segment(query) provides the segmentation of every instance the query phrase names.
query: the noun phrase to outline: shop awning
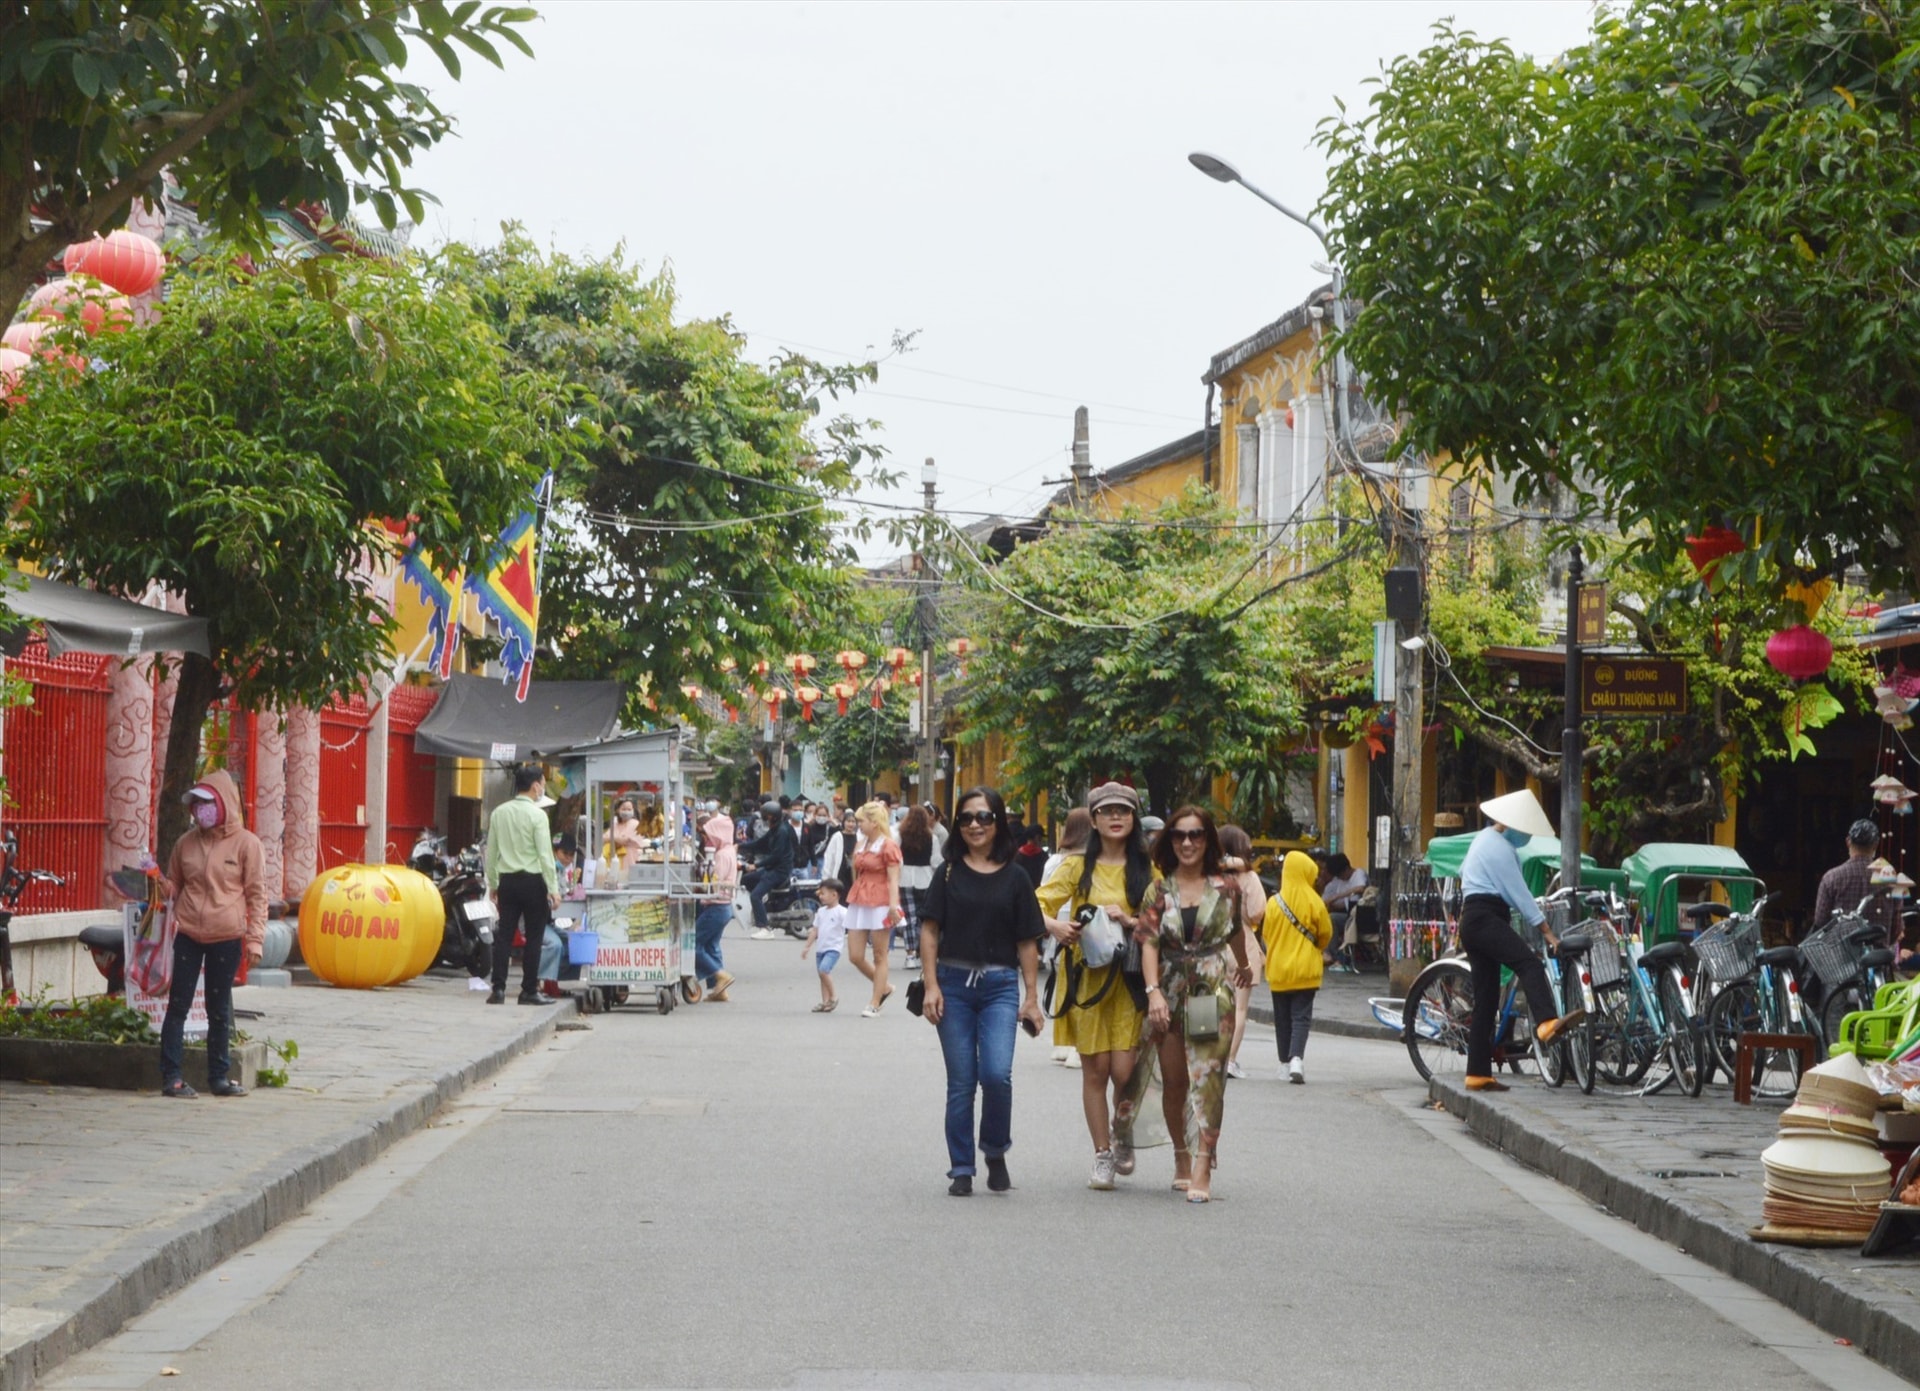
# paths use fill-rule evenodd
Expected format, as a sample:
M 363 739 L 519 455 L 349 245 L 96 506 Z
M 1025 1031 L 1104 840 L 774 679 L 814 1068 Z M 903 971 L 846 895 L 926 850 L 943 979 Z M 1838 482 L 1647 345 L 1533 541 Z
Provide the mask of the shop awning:
M 24 591 L 8 586 L 0 591 L 0 600 L 15 613 L 43 624 L 50 657 L 74 651 L 132 657 L 161 652 L 191 652 L 210 657 L 207 619 L 176 613 L 27 574 Z
M 513 684 L 481 676 L 455 675 L 441 689 L 439 697 L 415 733 L 417 752 L 504 762 L 523 760 L 607 738 L 616 726 L 626 688 L 621 682 L 532 682 L 525 702 L 517 701 Z

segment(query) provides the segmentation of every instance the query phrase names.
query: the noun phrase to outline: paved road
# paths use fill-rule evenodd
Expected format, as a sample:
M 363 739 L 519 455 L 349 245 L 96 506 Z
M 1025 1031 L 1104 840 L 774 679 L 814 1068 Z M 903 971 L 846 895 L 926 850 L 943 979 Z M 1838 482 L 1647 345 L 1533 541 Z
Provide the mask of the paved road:
M 840 1012 L 811 1016 L 812 978 L 791 944 L 740 942 L 728 951 L 741 981 L 730 1004 L 603 1017 L 515 1064 L 293 1221 L 50 1378 L 48 1387 L 351 1388 L 690 1386 L 1056 1391 L 1071 1387 L 1362 1386 L 1872 1388 L 1902 1384 L 1780 1309 L 1474 1144 L 1455 1121 L 1426 1110 L 1402 1051 L 1378 1042 L 1315 1038 L 1304 1089 L 1277 1082 L 1266 1030 L 1249 1036 L 1255 1076 L 1230 1085 L 1216 1202 L 1191 1208 L 1170 1191 L 1171 1154 L 1152 1150 L 1118 1193 L 1090 1193 L 1076 1074 L 1050 1065 L 1044 1044 L 1023 1042 L 1017 1063 L 1012 1195 L 947 1198 L 940 1128 L 942 1072 L 932 1031 L 897 1008 L 863 1021 L 844 966 Z

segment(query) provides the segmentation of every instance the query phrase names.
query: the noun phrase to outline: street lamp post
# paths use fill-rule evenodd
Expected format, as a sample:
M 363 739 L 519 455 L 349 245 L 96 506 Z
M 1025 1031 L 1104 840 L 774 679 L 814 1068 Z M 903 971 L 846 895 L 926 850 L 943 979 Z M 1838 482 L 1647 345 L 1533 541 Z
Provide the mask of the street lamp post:
M 1422 853 L 1419 832 L 1423 814 L 1424 674 L 1424 586 L 1418 582 L 1413 586 L 1409 608 L 1411 632 L 1401 634 L 1393 652 L 1396 670 L 1393 834 L 1389 842 L 1389 892 L 1381 901 L 1391 911 L 1393 889 L 1404 883 L 1405 869 Z M 1314 235 L 1326 253 L 1333 289 L 1333 317 L 1337 336 L 1346 330 L 1344 276 L 1321 225 L 1249 182 L 1231 163 L 1205 152 L 1192 152 L 1187 158 L 1194 167 L 1216 181 L 1237 184 Z M 1423 544 L 1418 525 L 1406 525 L 1407 486 L 1403 477 L 1394 520 L 1393 564 L 1424 574 Z M 1344 348 L 1336 348 L 1335 365 L 1337 439 L 1348 457 L 1356 463 L 1351 425 L 1350 371 Z

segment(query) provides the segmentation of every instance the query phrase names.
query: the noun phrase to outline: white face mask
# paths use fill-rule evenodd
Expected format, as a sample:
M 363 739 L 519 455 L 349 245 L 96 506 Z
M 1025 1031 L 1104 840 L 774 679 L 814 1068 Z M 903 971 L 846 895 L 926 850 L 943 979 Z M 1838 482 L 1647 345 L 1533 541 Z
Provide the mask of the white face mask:
M 223 821 L 223 810 L 217 802 L 206 800 L 196 800 L 191 810 L 192 818 L 201 829 L 214 829 Z

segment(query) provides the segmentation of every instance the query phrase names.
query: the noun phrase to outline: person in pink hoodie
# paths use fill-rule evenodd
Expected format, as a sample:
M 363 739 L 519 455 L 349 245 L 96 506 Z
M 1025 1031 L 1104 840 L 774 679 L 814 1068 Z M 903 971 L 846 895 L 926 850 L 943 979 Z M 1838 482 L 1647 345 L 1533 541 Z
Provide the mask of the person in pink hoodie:
M 254 964 L 262 957 L 268 902 L 261 841 L 245 827 L 238 789 L 228 772 L 215 770 L 185 794 L 195 827 L 175 842 L 161 884 L 171 903 L 174 937 L 169 1000 L 161 1031 L 162 1097 L 191 1098 L 198 1094 L 182 1077 L 184 1029 L 203 968 L 208 1026 L 208 1075 L 211 1093 L 219 1097 L 243 1096 L 245 1089 L 229 1078 L 233 984 L 243 953 Z
M 734 894 L 739 878 L 738 858 L 733 823 L 727 815 L 715 812 L 702 825 L 702 836 L 711 858 L 708 873 L 711 895 L 704 899 L 696 919 L 695 971 L 706 988 L 708 1002 L 725 1002 L 735 977 L 724 969 L 721 946 L 722 935 L 733 914 Z

